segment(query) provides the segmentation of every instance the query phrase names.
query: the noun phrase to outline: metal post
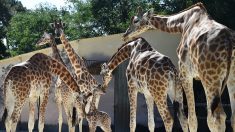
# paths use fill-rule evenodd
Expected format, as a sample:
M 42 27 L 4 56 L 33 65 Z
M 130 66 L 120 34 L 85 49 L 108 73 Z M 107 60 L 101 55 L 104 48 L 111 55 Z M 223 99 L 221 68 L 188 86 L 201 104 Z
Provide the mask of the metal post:
M 130 113 L 129 106 L 128 89 L 126 75 L 126 69 L 129 61 L 125 61 L 125 62 L 118 66 L 114 72 L 114 80 L 115 78 L 114 85 L 114 117 L 115 129 L 114 127 L 115 132 L 129 132 L 129 115 Z

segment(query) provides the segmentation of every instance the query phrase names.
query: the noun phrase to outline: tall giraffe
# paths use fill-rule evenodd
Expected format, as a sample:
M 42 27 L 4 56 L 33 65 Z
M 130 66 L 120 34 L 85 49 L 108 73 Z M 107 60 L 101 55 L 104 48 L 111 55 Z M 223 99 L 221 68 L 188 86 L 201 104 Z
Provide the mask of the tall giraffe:
M 99 111 L 96 107 L 95 100 L 96 96 L 99 96 L 104 93 L 103 91 L 99 90 L 100 91 L 94 90 L 93 95 L 93 102 L 92 100 L 91 106 L 89 111 L 90 112 L 86 114 L 86 118 L 88 122 L 89 128 L 89 132 L 94 132 L 96 131 L 96 127 L 98 126 L 105 132 L 110 132 L 112 131 L 111 126 L 111 118 L 107 113 L 103 111 Z
M 108 64 L 104 63 L 101 68 L 101 74 L 103 75 L 104 83 L 106 86 L 111 79 L 111 74 L 114 69 L 120 64 L 127 59 L 130 59 L 126 72 L 126 75 L 128 83 L 128 92 L 130 104 L 130 131 L 134 132 L 136 127 L 136 117 L 137 97 L 137 93 L 139 92 L 144 94 L 146 100 L 148 112 L 148 126 L 150 131 L 153 132 L 155 127 L 153 109 L 154 111 L 154 101 L 158 108 L 160 114 L 162 118 L 167 132 L 171 132 L 173 124 L 173 119 L 168 108 L 167 103 L 167 96 L 168 94 L 172 102 L 175 101 L 179 103 L 178 116 L 183 130 L 188 132 L 187 119 L 184 114 L 183 109 L 183 95 L 181 86 L 179 84 L 180 82 L 176 68 L 168 57 L 160 53 L 151 47 L 151 45 L 143 38 L 138 38 L 134 40 L 123 44 L 107 63 Z
M 84 60 L 78 55 L 77 55 L 72 47 L 65 36 L 63 29 L 65 24 L 60 20 L 58 21 L 56 21 L 50 25 L 55 31 L 56 36 L 57 34 L 57 38 L 60 34 L 60 39 L 62 43 L 70 61 L 77 77 L 78 82 L 81 86 L 81 90 L 85 93 L 84 94 L 90 95 L 90 92 L 88 91 L 93 91 L 95 87 L 96 88 L 100 88 L 100 85 L 95 79 L 89 72 L 85 65 Z M 93 99 L 93 95 L 91 95 L 86 101 L 86 103 L 85 112 L 88 113 L 90 109 L 91 104 Z M 99 101 L 100 99 L 100 94 L 95 100 L 96 108 L 98 108 Z
M 162 16 L 153 14 L 153 8 L 145 13 L 139 8 L 137 15 L 132 17 L 130 26 L 123 35 L 124 40 L 130 39 L 150 29 L 158 29 L 165 32 L 174 33 L 181 33 L 182 35 L 180 43 L 177 49 L 177 51 L 179 62 L 180 73 L 183 79 L 184 91 L 185 91 L 188 104 L 188 119 L 190 131 L 197 131 L 197 120 L 195 110 L 195 105 L 193 89 L 193 78 L 201 80 L 203 85 L 207 101 L 207 122 L 210 130 L 214 132 L 220 132 L 225 131 L 225 123 L 226 115 L 223 110 L 220 97 L 227 83 L 229 93 L 232 110 L 231 122 L 234 132 L 235 130 L 235 92 L 234 88 L 235 84 L 234 73 L 235 65 L 231 58 L 235 53 L 233 50 L 233 46 L 235 43 L 235 32 L 223 25 L 213 20 L 202 3 L 198 3 L 176 14 L 167 16 Z
M 4 106 L 5 108 L 2 121 L 5 122 L 6 130 L 8 132 L 15 132 L 18 120 L 23 107 L 27 99 L 29 99 L 30 108 L 30 114 L 29 123 L 34 123 L 34 107 L 35 103 L 39 97 L 39 95 L 43 102 L 40 103 L 39 118 L 39 125 L 38 123 L 39 132 L 42 132 L 44 127 L 45 111 L 48 100 L 49 91 L 51 83 L 51 74 L 57 75 L 68 87 L 70 89 L 75 92 L 71 96 L 75 99 L 80 99 L 80 95 L 82 94 L 78 85 L 71 75 L 67 68 L 57 61 L 46 55 L 41 53 L 37 53 L 28 60 L 22 63 L 13 66 L 9 71 L 4 81 Z M 32 127 L 29 131 L 32 131 Z
M 61 132 L 63 120 L 62 115 L 62 104 L 64 107 L 65 113 L 66 113 L 69 131 L 70 132 L 74 132 L 75 130 L 75 126 L 72 125 L 72 119 L 73 109 L 74 105 L 78 113 L 77 117 L 79 122 L 79 131 L 82 132 L 82 119 L 84 118 L 83 107 L 82 103 L 78 100 L 74 100 L 70 95 L 74 94 L 73 93 L 73 91 L 71 90 L 58 78 L 56 82 L 56 84 L 55 99 L 57 104 L 59 116 L 58 120 L 59 124 L 59 132 Z M 55 37 L 51 34 L 49 34 L 46 32 L 45 31 L 42 37 L 42 38 L 35 44 L 39 46 L 44 45 L 49 43 L 52 49 L 52 57 L 59 61 L 61 63 L 65 66 L 66 66 L 61 57 L 55 41 Z

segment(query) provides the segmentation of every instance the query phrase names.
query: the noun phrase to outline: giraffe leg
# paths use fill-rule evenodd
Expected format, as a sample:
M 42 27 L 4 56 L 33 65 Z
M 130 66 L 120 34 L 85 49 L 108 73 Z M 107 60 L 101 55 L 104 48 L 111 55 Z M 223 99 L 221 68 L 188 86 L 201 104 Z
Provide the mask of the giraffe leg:
M 91 122 L 90 124 L 89 122 L 89 132 L 95 132 L 96 130 L 96 125 Z
M 83 107 L 81 103 L 82 102 L 76 101 L 75 102 L 75 106 L 77 113 L 77 118 L 79 125 L 79 132 L 82 132 L 82 128 L 83 118 L 85 118 L 83 111 Z
M 12 117 L 11 116 L 12 114 L 8 112 L 7 116 L 5 122 L 5 124 L 6 132 L 11 132 L 12 126 Z M 9 108 L 5 108 L 8 110 L 6 111 L 9 111 Z M 14 108 L 13 106 L 13 110 L 14 112 Z
M 145 97 L 148 111 L 148 124 L 149 130 L 150 132 L 154 132 L 155 127 L 154 116 L 154 102 L 153 98 L 148 96 L 145 94 L 144 93 Z
M 130 132 L 135 132 L 136 126 L 136 116 L 137 100 L 137 92 L 133 84 L 132 84 L 128 82 L 128 87 L 129 85 L 128 92 L 129 99 L 130 105 Z
M 197 120 L 195 108 L 195 102 L 193 88 L 193 78 L 192 78 L 188 76 L 184 76 L 183 78 L 182 85 L 184 89 L 187 101 L 188 109 L 188 123 L 190 132 L 197 132 L 198 123 Z
M 177 90 L 176 93 L 176 100 L 179 104 L 179 109 L 177 111 L 177 115 L 179 119 L 181 127 L 182 127 L 183 132 L 188 132 L 188 125 L 187 118 L 184 111 L 183 96 L 183 89 L 182 89 L 178 87 L 175 89 Z
M 35 120 L 34 116 L 35 118 L 35 105 L 37 98 L 38 97 L 31 97 L 29 100 L 29 116 L 28 127 L 28 131 L 31 132 L 32 132 L 34 127 Z
M 226 127 L 225 123 L 226 117 L 226 115 L 223 109 L 221 101 L 219 103 L 217 109 L 216 107 L 213 113 L 212 112 L 212 107 L 214 100 L 215 96 L 219 94 L 218 90 L 220 90 L 222 83 L 222 81 L 218 87 L 218 83 L 214 83 L 207 84 L 203 79 L 202 82 L 205 91 L 207 102 L 207 120 L 208 126 L 210 130 L 210 131 L 217 132 L 224 132 Z M 219 82 L 218 80 L 217 82 Z
M 49 92 L 49 87 L 44 87 L 48 89 L 45 89 L 43 94 L 44 95 L 40 96 L 40 98 L 42 101 L 40 104 L 39 113 L 39 117 L 38 128 L 39 132 L 43 132 L 45 119 L 45 114 L 46 106 L 48 102 Z
M 62 114 L 62 103 L 63 102 L 59 101 L 57 103 L 59 118 L 58 116 L 59 130 L 59 132 L 61 132 L 62 128 L 63 119 Z
M 82 128 L 83 118 L 81 118 L 83 117 L 79 118 L 79 132 L 82 132 Z
M 65 112 L 67 116 L 67 120 L 69 132 L 74 132 L 75 131 L 75 127 L 72 126 L 72 107 L 66 107 L 68 108 L 63 107 L 65 108 Z
M 227 82 L 228 89 L 230 100 L 231 107 L 231 111 L 232 115 L 231 113 L 231 120 L 230 118 L 231 122 L 231 125 L 233 129 L 233 132 L 235 132 L 235 88 L 234 90 L 235 86 L 235 80 L 233 80 L 229 78 L 228 83 Z
M 11 128 L 12 120 L 10 119 L 6 119 L 5 123 L 6 131 L 7 132 L 11 132 Z
M 172 132 L 173 124 L 173 119 L 168 108 L 167 101 L 167 95 L 166 91 L 162 92 L 164 93 L 163 95 L 161 91 L 157 91 L 157 95 L 154 96 L 155 103 L 157 104 L 157 107 L 162 119 L 164 123 L 166 132 Z M 151 93 L 154 93 L 152 90 Z M 161 87 L 160 89 L 162 89 Z
M 58 127 L 59 130 L 57 131 L 61 132 L 62 128 L 63 119 L 62 114 L 62 104 L 61 93 L 61 89 L 60 91 L 59 87 L 57 87 L 55 95 L 56 102 L 58 110 L 58 119 L 59 129 Z
M 20 117 L 20 114 L 24 105 L 25 101 L 25 99 L 23 100 L 17 101 L 15 104 L 14 109 L 12 113 L 10 122 L 11 124 L 11 128 L 10 132 L 16 132 L 16 129 L 18 121 Z
M 6 132 L 11 132 L 11 128 L 12 124 L 11 126 L 12 122 L 12 120 L 11 115 L 13 114 L 8 111 L 13 110 L 14 112 L 14 105 L 13 108 L 9 107 L 4 108 L 7 109 L 3 112 L 7 112 L 3 114 L 7 114 L 6 117 L 4 124 L 5 123 Z

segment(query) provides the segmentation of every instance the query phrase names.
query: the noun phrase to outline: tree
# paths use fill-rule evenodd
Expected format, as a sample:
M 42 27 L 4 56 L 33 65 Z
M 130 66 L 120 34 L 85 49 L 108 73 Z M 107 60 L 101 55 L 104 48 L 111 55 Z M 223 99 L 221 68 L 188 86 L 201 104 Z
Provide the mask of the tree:
M 138 6 L 142 6 L 143 8 L 147 8 L 151 7 L 147 4 L 150 3 L 146 0 L 111 0 L 113 1 L 107 0 L 91 0 L 92 10 L 93 15 L 95 19 L 95 24 L 96 28 L 99 28 L 103 33 L 104 34 L 112 34 L 124 32 L 129 24 L 129 20 L 131 16 L 135 13 L 136 9 Z
M 1 4 L 0 7 L 1 14 L 0 15 L 0 39 L 8 37 L 8 43 L 11 49 L 11 55 L 16 55 L 32 51 L 36 49 L 34 44 L 41 35 L 45 29 L 49 31 L 49 32 L 53 32 L 51 28 L 49 27 L 49 23 L 54 21 L 56 19 L 61 18 L 66 24 L 65 31 L 71 41 L 72 40 L 82 38 L 93 37 L 102 35 L 106 35 L 120 33 L 124 32 L 129 24 L 130 20 L 130 17 L 134 15 L 138 6 L 141 6 L 145 11 L 150 8 L 154 8 L 157 14 L 171 14 L 176 13 L 186 8 L 199 1 L 200 0 L 85 0 L 66 0 L 73 3 L 73 8 L 69 8 L 64 7 L 58 10 L 53 6 L 44 3 L 40 5 L 36 10 L 32 10 L 24 11 L 23 10 L 21 3 L 15 4 L 14 8 L 8 4 Z M 235 1 L 231 0 L 222 1 L 218 0 L 201 0 L 204 4 L 207 9 L 209 14 L 217 21 L 231 28 L 235 29 L 235 12 L 232 10 L 235 5 Z M 6 56 L 6 48 L 0 40 L 0 58 Z M 11 20 L 12 13 L 17 11 L 22 11 L 24 12 L 16 13 Z M 4 0 L 0 0 L 2 2 L 9 3 L 9 1 Z M 5 9 L 11 10 L 6 12 Z M 10 0 L 13 1 L 18 2 L 14 0 Z
M 201 0 L 199 1 L 203 2 L 208 12 L 212 17 L 212 18 L 221 23 L 225 25 L 234 30 L 235 30 L 235 13 L 233 9 L 235 6 L 235 1 L 233 0 L 222 0 L 224 1 L 218 0 Z M 194 2 L 198 2 L 197 0 Z
M 11 18 L 14 14 L 18 12 L 22 12 L 26 10 L 22 5 L 21 2 L 14 0 L 8 1 L 10 0 L 0 0 L 0 59 L 2 59 L 9 56 L 10 55 L 7 51 L 7 47 L 4 45 L 3 40 L 4 39 L 6 38 L 7 27 Z
M 68 1 L 73 3 L 74 7 L 74 21 L 78 28 L 78 30 L 80 37 L 92 37 L 96 36 L 112 34 L 124 32 L 126 29 L 129 23 L 129 19 L 135 12 L 137 6 L 140 5 L 144 7 L 149 7 L 148 5 L 148 1 L 146 0 L 111 0 L 113 1 L 107 0 L 89 0 L 85 1 L 79 0 L 76 1 L 72 0 L 68 0 Z
M 91 10 L 92 6 L 90 1 L 79 1 L 81 0 L 75 1 L 71 0 L 71 1 L 73 4 L 73 13 L 71 15 L 72 21 L 73 23 L 71 24 L 70 22 L 70 26 L 73 26 L 76 30 L 73 32 L 77 32 L 78 38 L 85 38 L 98 36 L 102 33 L 100 33 L 101 30 L 96 29 L 95 26 L 94 19 L 95 21 L 94 15 L 93 15 Z
M 18 55 L 24 53 L 30 52 L 36 50 L 35 44 L 38 40 L 45 30 L 50 31 L 52 30 L 49 26 L 49 24 L 59 17 L 59 13 L 56 8 L 49 8 L 51 7 L 42 8 L 40 7 L 34 11 L 29 11 L 21 13 L 16 13 L 18 14 L 14 15 L 10 21 L 8 28 L 7 36 L 9 45 L 10 45 L 11 50 L 10 52 L 12 56 Z

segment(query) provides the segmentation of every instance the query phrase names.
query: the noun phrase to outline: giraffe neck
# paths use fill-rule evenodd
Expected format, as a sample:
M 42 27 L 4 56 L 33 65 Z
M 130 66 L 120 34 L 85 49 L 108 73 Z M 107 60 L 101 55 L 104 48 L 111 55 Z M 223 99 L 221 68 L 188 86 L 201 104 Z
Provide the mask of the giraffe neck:
M 147 51 L 154 51 L 156 52 L 152 47 L 144 38 L 140 37 L 138 38 L 137 38 L 122 45 L 118 50 L 111 58 L 108 62 L 108 67 L 111 73 L 120 63 L 121 63 L 127 59 L 133 56 L 134 54 L 134 56 L 139 54 L 140 53 Z
M 57 47 L 57 44 L 55 43 L 55 39 L 53 36 L 53 39 L 51 40 L 53 40 L 51 44 L 50 45 L 52 49 L 52 57 L 59 61 L 61 63 L 65 66 L 66 66 L 60 55 L 59 51 Z
M 99 94 L 95 93 L 94 92 L 92 102 L 90 107 L 90 111 L 88 112 L 93 112 L 97 110 L 98 109 L 97 106 L 98 108 L 97 103 L 97 98 L 101 97 L 100 96 Z
M 66 51 L 69 59 L 71 63 L 73 68 L 74 68 L 75 72 L 75 73 L 77 76 L 81 74 L 82 72 L 82 68 L 86 68 L 84 62 L 80 56 L 76 54 L 74 50 L 68 41 L 63 32 L 60 37 L 62 44 L 63 44 Z
M 108 62 L 108 67 L 111 73 L 119 64 L 120 64 L 124 61 L 128 59 L 129 57 L 130 59 L 132 49 L 133 49 L 136 44 L 135 40 L 133 40 L 123 44 L 118 50 L 111 58 Z
M 66 67 L 58 61 L 44 54 L 40 53 L 37 53 L 31 57 L 27 62 L 28 62 L 34 66 L 36 66 L 40 67 L 41 70 L 50 72 L 51 73 L 55 75 L 59 76 L 59 77 L 71 90 L 80 94 L 81 92 L 76 82 Z
M 185 31 L 189 28 L 190 25 L 194 25 L 195 23 L 200 22 L 201 19 L 208 18 L 208 15 L 206 10 L 204 6 L 200 3 L 197 4 L 184 10 L 179 13 L 172 15 L 166 16 L 154 15 L 151 17 L 149 22 L 151 26 L 162 31 L 172 33 L 181 33 Z

